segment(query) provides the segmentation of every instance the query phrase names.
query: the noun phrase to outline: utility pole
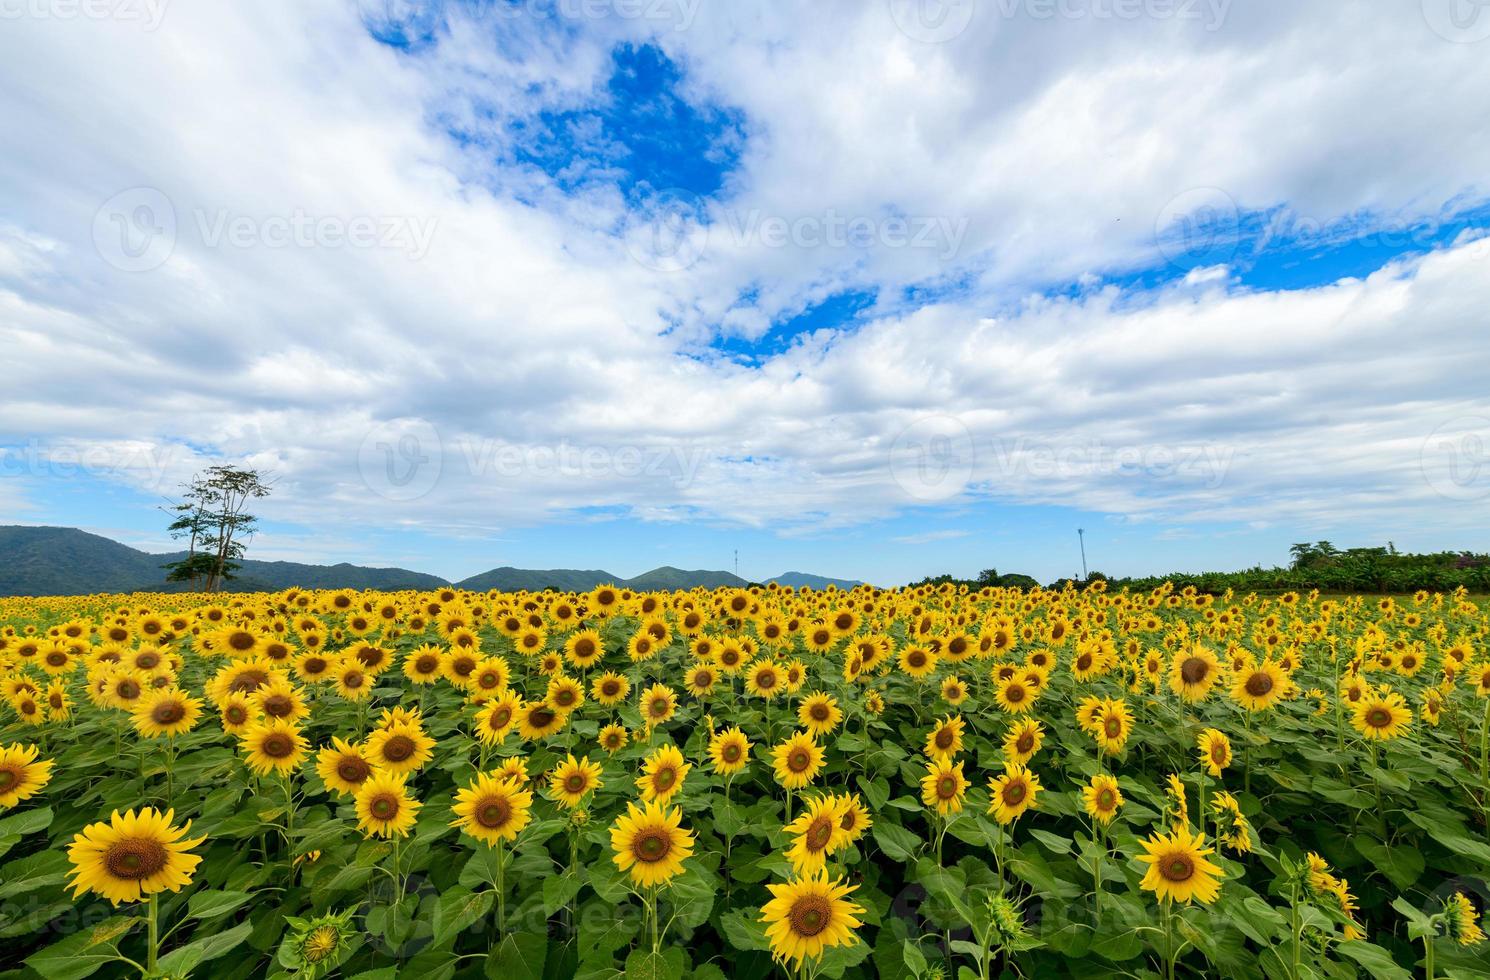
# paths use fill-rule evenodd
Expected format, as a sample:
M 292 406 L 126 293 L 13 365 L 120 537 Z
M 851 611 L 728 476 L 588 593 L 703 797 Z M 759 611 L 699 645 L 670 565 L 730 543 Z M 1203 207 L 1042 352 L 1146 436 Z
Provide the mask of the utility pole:
M 1084 529 L 1078 527 L 1078 535 L 1081 549 L 1083 580 L 1085 582 L 1088 578 L 1087 562 L 1084 547 Z

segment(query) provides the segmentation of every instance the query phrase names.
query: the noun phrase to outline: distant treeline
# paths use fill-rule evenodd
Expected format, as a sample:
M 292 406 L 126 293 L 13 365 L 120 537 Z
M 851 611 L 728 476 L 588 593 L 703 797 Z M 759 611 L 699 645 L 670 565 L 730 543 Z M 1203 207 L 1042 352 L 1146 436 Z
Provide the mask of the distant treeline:
M 1299 591 L 1402 594 L 1421 590 L 1448 592 L 1460 587 L 1476 593 L 1490 592 L 1490 555 L 1466 551 L 1417 554 L 1398 553 L 1394 546 L 1336 549 L 1327 541 L 1292 545 L 1290 566 L 1270 568 L 1257 567 L 1235 572 L 1178 572 L 1157 576 L 1120 578 L 1093 571 L 1088 580 L 1105 580 L 1111 588 L 1146 592 L 1168 581 L 1179 587 L 1191 586 L 1202 592 L 1218 594 L 1230 589 L 1240 594 Z M 990 585 L 1032 587 L 1036 580 L 1023 575 L 1000 575 L 990 568 L 975 579 L 957 579 L 947 575 L 924 579 L 920 584 L 962 583 L 973 589 Z M 1046 587 L 1084 586 L 1080 579 L 1060 579 Z

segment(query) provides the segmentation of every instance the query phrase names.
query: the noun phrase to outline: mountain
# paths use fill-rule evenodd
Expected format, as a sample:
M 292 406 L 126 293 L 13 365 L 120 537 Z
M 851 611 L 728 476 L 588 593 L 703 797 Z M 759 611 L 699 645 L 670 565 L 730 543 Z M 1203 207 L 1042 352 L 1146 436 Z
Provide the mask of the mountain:
M 0 596 L 82 595 L 134 591 L 182 591 L 182 584 L 165 582 L 164 564 L 184 558 L 184 554 L 151 554 L 76 528 L 0 526 Z M 533 570 L 503 566 L 460 581 L 456 587 L 475 592 L 555 589 L 582 593 L 604 583 L 644 591 L 745 586 L 748 582 L 728 572 L 661 567 L 627 579 L 602 570 Z M 435 590 L 448 584 L 443 578 L 398 568 L 372 568 L 348 564 L 322 565 L 247 559 L 235 577 L 224 587 L 231 592 L 278 591 L 293 587 L 321 589 Z M 846 590 L 860 583 L 790 571 L 771 580 L 783 585 L 821 589 L 832 583 Z
M 843 590 L 849 590 L 862 583 L 856 580 L 848 580 L 832 578 L 794 571 L 785 573 L 767 581 L 774 581 L 783 586 L 788 586 L 799 589 L 807 587 L 820 591 L 825 589 L 831 584 Z
M 166 583 L 163 565 L 181 558 L 185 554 L 151 554 L 75 528 L 0 526 L 0 596 L 27 595 L 84 595 L 105 592 L 182 591 L 181 583 Z M 278 561 L 244 560 L 236 578 L 224 586 L 229 591 L 277 591 L 294 586 L 310 588 L 402 589 L 433 590 L 448 584 L 440 577 L 394 568 L 372 568 L 343 564 L 327 566 Z
M 562 591 L 587 592 L 600 584 L 609 582 L 621 585 L 613 574 L 600 570 L 579 570 L 567 569 L 533 570 L 502 566 L 455 583 L 459 588 L 474 592 L 482 592 L 494 589 L 507 592 L 522 590 L 537 591 L 551 587 Z

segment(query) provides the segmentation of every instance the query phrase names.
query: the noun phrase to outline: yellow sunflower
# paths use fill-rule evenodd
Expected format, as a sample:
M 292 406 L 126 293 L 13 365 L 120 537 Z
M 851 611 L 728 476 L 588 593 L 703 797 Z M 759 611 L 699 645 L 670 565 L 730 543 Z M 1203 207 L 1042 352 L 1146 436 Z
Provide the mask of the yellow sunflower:
M 1010 714 L 1023 714 L 1029 712 L 1034 706 L 1037 695 L 1023 676 L 1015 675 L 1000 682 L 996 690 L 995 699 L 1000 709 Z
M 1215 902 L 1219 894 L 1221 879 L 1221 868 L 1205 858 L 1214 851 L 1204 847 L 1204 834 L 1191 835 L 1187 827 L 1177 827 L 1171 834 L 1155 834 L 1141 843 L 1146 853 L 1138 856 L 1138 860 L 1148 864 L 1149 868 L 1141 882 L 1141 889 L 1154 892 L 1161 903 L 1174 901 L 1188 903 L 1196 899 L 1205 905 Z
M 601 778 L 602 767 L 597 763 L 591 763 L 587 756 L 578 760 L 570 753 L 564 761 L 558 764 L 549 775 L 550 790 L 555 800 L 567 808 L 574 809 L 582 803 L 585 797 L 603 785 Z
M 1352 723 L 1356 730 L 1368 739 L 1385 741 L 1403 734 L 1411 724 L 1413 714 L 1400 693 L 1389 692 L 1369 694 L 1353 706 Z
M 962 809 L 966 791 L 970 784 L 963 774 L 963 763 L 944 758 L 930 762 L 926 767 L 926 775 L 921 779 L 922 800 L 925 805 L 933 808 L 943 816 L 959 813 Z
M 800 789 L 810 784 L 822 769 L 824 761 L 824 751 L 807 732 L 794 732 L 790 738 L 772 748 L 774 776 L 781 785 L 788 789 Z
M 173 737 L 190 731 L 200 718 L 203 701 L 174 688 L 146 693 L 136 704 L 131 715 L 132 724 L 141 735 L 148 738 L 166 736 Z
M 1219 777 L 1232 760 L 1233 756 L 1229 739 L 1224 733 L 1214 728 L 1207 728 L 1198 735 L 1197 744 L 1201 762 L 1211 776 Z
M 518 715 L 523 705 L 521 699 L 509 690 L 486 704 L 477 712 L 475 720 L 475 734 L 482 743 L 489 746 L 501 743 L 517 724 Z
M 595 630 L 584 630 L 573 635 L 565 642 L 564 655 L 574 667 L 584 670 L 597 663 L 604 655 L 604 645 L 600 633 Z
M 752 666 L 746 676 L 746 688 L 752 695 L 763 698 L 769 701 L 780 695 L 784 688 L 782 673 L 776 665 L 768 661 L 761 661 Z
M 7 809 L 15 806 L 21 801 L 30 798 L 40 791 L 51 779 L 54 762 L 47 760 L 38 761 L 39 749 L 33 745 L 12 744 L 0 748 L 0 809 Z
M 1025 765 L 1040 749 L 1043 742 L 1044 728 L 1040 722 L 1032 719 L 1025 719 L 1012 725 L 1003 740 L 1003 750 L 1006 760 L 1014 764 Z
M 609 754 L 613 754 L 624 748 L 629 743 L 629 733 L 624 726 L 617 724 L 610 724 L 601 729 L 597 736 L 598 744 Z
M 369 736 L 364 751 L 369 762 L 376 767 L 391 773 L 403 775 L 418 771 L 432 758 L 435 741 L 427 736 L 419 726 L 411 724 L 398 724 L 375 731 Z
M 506 841 L 513 841 L 531 820 L 532 794 L 524 789 L 517 779 L 480 773 L 472 784 L 457 791 L 452 811 L 457 819 L 451 824 L 483 843 L 493 845 Z
M 954 758 L 962 751 L 964 722 L 961 716 L 947 716 L 927 735 L 923 749 L 925 755 L 934 760 Z
M 526 740 L 535 741 L 553 734 L 563 729 L 568 724 L 568 716 L 543 701 L 523 703 L 517 713 L 519 733 Z
M 836 729 L 843 716 L 835 698 L 828 694 L 820 691 L 808 695 L 798 707 L 798 720 L 813 736 L 818 737 L 829 734 Z
M 837 797 L 829 795 L 812 798 L 803 812 L 783 829 L 794 841 L 785 854 L 797 875 L 805 875 L 823 869 L 828 857 L 848 843 L 848 837 L 841 825 L 840 803 Z
M 611 707 L 623 701 L 630 692 L 630 681 L 622 675 L 615 673 L 605 673 L 591 682 L 591 694 L 601 706 Z
M 316 769 L 318 774 L 327 787 L 341 796 L 353 796 L 364 782 L 373 774 L 373 768 L 360 746 L 350 744 L 338 737 L 333 737 L 331 745 L 318 751 Z
M 857 886 L 843 884 L 841 879 L 829 879 L 825 870 L 805 877 L 767 886 L 773 897 L 763 906 L 761 920 L 766 926 L 766 933 L 774 956 L 800 966 L 805 960 L 819 958 L 827 948 L 852 945 L 859 940 L 854 931 L 862 924 L 857 917 L 865 913 L 862 907 L 845 899 Z
M 366 835 L 387 838 L 396 835 L 405 838 L 413 826 L 421 804 L 408 794 L 404 775 L 378 770 L 363 782 L 355 793 L 355 808 L 358 818 L 358 826 Z
M 267 775 L 271 773 L 287 773 L 301 764 L 306 757 L 308 742 L 295 724 L 279 720 L 269 720 L 251 723 L 239 736 L 240 746 L 247 755 L 246 762 L 253 771 L 260 775 Z
M 1266 710 L 1288 695 L 1291 684 L 1285 671 L 1271 657 L 1264 660 L 1250 668 L 1237 673 L 1230 694 L 1235 701 L 1252 713 Z
M 1219 662 L 1214 652 L 1202 644 L 1196 642 L 1190 648 L 1177 652 L 1174 657 L 1169 675 L 1170 688 L 1187 702 L 1196 703 L 1205 699 L 1219 678 L 1220 669 Z
M 655 684 L 642 695 L 640 706 L 644 723 L 649 728 L 662 724 L 671 719 L 676 711 L 677 701 L 676 695 L 667 685 Z
M 692 768 L 675 745 L 663 745 L 650 754 L 645 761 L 642 775 L 635 781 L 644 802 L 666 805 L 681 791 L 685 777 Z
M 628 803 L 627 813 L 620 816 L 610 830 L 614 862 L 619 870 L 629 873 L 634 884 L 641 887 L 654 887 L 666 884 L 683 870 L 682 862 L 692 855 L 694 838 L 691 832 L 681 827 L 681 810 L 677 808 L 666 809 L 655 803 L 648 803 L 643 810 L 634 803 Z
M 712 767 L 717 774 L 728 775 L 740 772 L 748 763 L 751 743 L 738 726 L 718 732 L 710 738 L 709 751 Z
M 1082 789 L 1083 802 L 1087 814 L 1097 821 L 1105 825 L 1110 823 L 1123 803 L 1123 797 L 1116 778 L 1103 772 L 1093 776 L 1089 785 Z
M 176 892 L 187 885 L 202 858 L 185 852 L 200 845 L 207 838 L 183 839 L 190 828 L 190 821 L 180 827 L 173 826 L 174 811 L 161 812 L 153 808 L 145 808 L 139 811 L 113 812 L 109 821 L 91 824 L 75 835 L 68 851 L 72 880 L 70 884 L 75 898 L 86 891 L 96 892 L 115 905 L 138 901 L 162 891 Z
M 1042 788 L 1037 776 L 1021 765 L 1010 765 L 1003 774 L 989 780 L 990 804 L 988 811 L 1002 825 L 1007 825 L 1017 819 L 1027 811 L 1038 807 L 1037 798 Z

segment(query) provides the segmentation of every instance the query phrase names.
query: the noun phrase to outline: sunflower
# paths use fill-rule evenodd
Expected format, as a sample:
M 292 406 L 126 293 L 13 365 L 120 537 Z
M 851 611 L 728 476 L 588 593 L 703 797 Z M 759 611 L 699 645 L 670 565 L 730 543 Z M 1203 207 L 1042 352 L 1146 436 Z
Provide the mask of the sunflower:
M 1123 797 L 1116 778 L 1103 772 L 1093 776 L 1089 785 L 1081 790 L 1086 813 L 1095 820 L 1105 825 L 1110 823 L 1123 803 Z
M 585 702 L 585 694 L 582 685 L 573 679 L 562 675 L 558 675 L 551 678 L 547 686 L 544 700 L 558 711 L 568 714 L 578 709 Z
M 477 712 L 475 733 L 482 743 L 489 746 L 502 742 L 517 723 L 518 715 L 523 705 L 521 699 L 510 690 L 486 704 Z
M 901 670 L 913 679 L 920 680 L 925 678 L 935 671 L 938 660 L 937 656 L 924 646 L 918 645 L 910 645 L 901 651 L 898 659 Z
M 478 774 L 475 781 L 468 787 L 458 790 L 452 810 L 457 819 L 451 824 L 486 844 L 494 845 L 504 841 L 513 841 L 531 820 L 532 794 L 522 788 L 522 783 L 511 777 Z
M 961 716 L 948 716 L 942 720 L 926 737 L 923 749 L 925 755 L 934 760 L 955 758 L 963 749 L 963 735 L 964 723 Z
M 549 773 L 550 790 L 556 800 L 568 809 L 579 807 L 585 797 L 603 785 L 601 778 L 602 767 L 597 763 L 591 763 L 587 756 L 578 760 L 571 753 L 559 764 Z
M 403 775 L 378 769 L 360 785 L 355 794 L 355 805 L 359 828 L 367 835 L 387 838 L 396 835 L 405 838 L 413 826 L 421 803 L 409 796 Z
M 134 706 L 143 695 L 147 687 L 146 679 L 138 672 L 131 669 L 116 666 L 108 671 L 102 679 L 102 686 L 99 692 L 103 706 L 132 712 Z
M 1401 695 L 1395 692 L 1387 691 L 1383 693 L 1368 695 L 1353 706 L 1352 723 L 1356 730 L 1368 739 L 1379 740 L 1388 740 L 1403 734 L 1411 724 L 1412 714 Z
M 1002 745 L 1005 757 L 1009 762 L 1021 765 L 1026 764 L 1041 748 L 1045 731 L 1041 722 L 1031 719 L 1026 719 L 1012 724 L 1004 739 Z
M 859 840 L 872 824 L 871 816 L 858 794 L 846 794 L 838 798 L 839 826 L 846 836 L 846 845 Z
M 317 755 L 316 771 L 327 788 L 342 796 L 353 796 L 374 771 L 362 747 L 347 742 L 338 737 L 333 737 L 332 745 L 321 749 Z
M 1165 797 L 1163 808 L 1164 814 L 1169 821 L 1177 827 L 1189 827 L 1189 817 L 1186 786 L 1178 775 L 1170 773 L 1166 778 Z
M 563 652 L 566 659 L 577 668 L 584 670 L 597 663 L 604 655 L 604 645 L 600 633 L 595 630 L 586 630 L 574 634 L 566 641 Z
M 293 723 L 278 720 L 252 722 L 239 736 L 241 749 L 247 754 L 246 762 L 253 771 L 260 775 L 267 775 L 271 773 L 288 773 L 302 763 L 306 757 L 308 742 Z
M 765 925 L 773 956 L 800 966 L 804 960 L 819 958 L 829 947 L 847 946 L 859 942 L 854 930 L 862 925 L 857 916 L 865 914 L 862 907 L 844 898 L 858 886 L 842 884 L 842 879 L 828 879 L 826 870 L 782 884 L 767 884 L 773 897 L 763 906 L 761 920 Z
M 519 734 L 526 740 L 534 741 L 556 733 L 564 728 L 568 722 L 568 716 L 543 701 L 523 703 L 517 713 Z
M 405 775 L 420 770 L 433 756 L 434 740 L 428 737 L 417 724 L 399 723 L 373 732 L 368 738 L 365 748 L 367 758 L 374 766 L 395 774 Z
M 1103 703 L 1095 736 L 1098 745 L 1107 755 L 1115 755 L 1119 753 L 1132 731 L 1132 720 L 1122 699 L 1106 699 Z
M 684 781 L 691 768 L 675 745 L 663 745 L 648 756 L 645 762 L 642 775 L 635 781 L 644 802 L 665 806 L 681 791 Z
M 1196 642 L 1189 649 L 1176 652 L 1169 675 L 1170 688 L 1188 703 L 1198 703 L 1206 698 L 1219 677 L 1219 662 L 1214 652 L 1202 644 Z
M 505 658 L 498 656 L 485 656 L 479 662 L 470 680 L 471 699 L 496 697 L 508 687 L 510 679 L 510 667 Z
M 677 696 L 667 685 L 655 684 L 642 695 L 640 706 L 643 720 L 647 727 L 651 728 L 666 722 L 673 717 L 677 706 Z
M 176 892 L 188 884 L 202 858 L 185 852 L 200 845 L 207 838 L 183 839 L 190 828 L 190 821 L 180 827 L 173 826 L 174 810 L 162 813 L 152 807 L 137 811 L 131 810 L 122 815 L 115 809 L 109 821 L 91 824 L 75 835 L 68 851 L 72 880 L 70 884 L 75 898 L 88 890 L 99 894 L 116 906 L 164 891 Z
M 1267 658 L 1249 669 L 1238 673 L 1230 692 L 1233 699 L 1251 712 L 1258 712 L 1269 709 L 1280 699 L 1288 695 L 1291 684 L 1285 671 L 1272 658 Z
M 1229 738 L 1216 728 L 1207 728 L 1198 735 L 1197 744 L 1201 762 L 1211 776 L 1221 777 L 1223 771 L 1230 763 L 1233 757 Z
M 1010 714 L 1024 714 L 1033 709 L 1037 695 L 1023 677 L 1016 675 L 1001 682 L 996 689 L 995 699 L 1000 709 Z
M 440 647 L 430 644 L 425 644 L 409 652 L 405 657 L 402 667 L 403 672 L 409 680 L 418 685 L 429 685 L 438 680 L 444 673 L 443 663 L 444 655 Z
M 775 779 L 786 789 L 800 789 L 808 785 L 821 771 L 824 761 L 824 751 L 807 732 L 794 732 L 792 736 L 772 749 Z
M 696 697 L 706 697 L 713 691 L 718 679 L 717 671 L 711 665 L 705 664 L 690 668 L 686 673 L 684 685 L 687 690 Z
M 620 816 L 610 830 L 614 862 L 620 871 L 628 871 L 634 884 L 641 887 L 654 887 L 667 884 L 672 878 L 684 871 L 682 862 L 692 855 L 694 838 L 691 832 L 681 827 L 681 810 L 677 808 L 666 809 L 655 803 L 648 803 L 643 810 L 634 803 L 628 803 L 627 813 Z
M 723 775 L 730 775 L 741 771 L 748 763 L 751 743 L 738 726 L 718 732 L 711 737 L 708 750 L 714 772 Z
M 526 785 L 529 781 L 525 757 L 513 756 L 505 759 L 500 764 L 492 773 L 496 778 L 515 780 L 520 785 Z
M 249 695 L 249 699 L 263 716 L 298 722 L 310 715 L 310 710 L 299 690 L 285 677 L 279 676 Z
M 597 735 L 597 745 L 608 754 L 613 755 L 623 749 L 628 743 L 630 739 L 629 733 L 623 725 L 617 724 L 611 724 L 602 728 Z
M 785 854 L 798 875 L 810 874 L 825 867 L 827 857 L 847 844 L 847 836 L 841 825 L 840 805 L 837 797 L 829 795 L 813 798 L 802 813 L 783 829 L 794 841 Z
M 1462 947 L 1477 945 L 1484 940 L 1485 934 L 1479 922 L 1479 917 L 1472 901 L 1461 891 L 1457 891 L 1444 902 L 1445 926 L 1445 933 Z
M 12 744 L 0 748 L 0 809 L 8 809 L 38 793 L 51 779 L 54 762 L 46 760 L 38 761 L 39 749 L 33 745 Z
M 302 680 L 308 683 L 313 683 L 326 680 L 331 674 L 332 669 L 336 666 L 336 661 L 317 649 L 301 654 L 293 660 L 294 673 Z
M 611 707 L 623 701 L 630 692 L 630 681 L 622 675 L 615 673 L 607 673 L 593 680 L 591 687 L 591 693 L 597 702 L 603 706 Z
M 260 717 L 257 711 L 246 695 L 234 694 L 226 697 L 220 702 L 219 709 L 221 723 L 225 733 L 239 735 Z
M 927 763 L 926 774 L 921 780 L 922 800 L 926 806 L 935 808 L 938 813 L 944 816 L 961 812 L 969 781 L 963 776 L 963 762 L 953 763 L 949 757 Z
M 332 669 L 336 691 L 343 698 L 350 701 L 362 701 L 370 696 L 374 685 L 374 679 L 355 658 L 348 658 L 335 665 Z
M 1038 808 L 1037 797 L 1042 788 L 1037 776 L 1021 765 L 1012 765 L 1000 776 L 990 779 L 988 784 L 991 800 L 988 811 L 1002 825 L 1007 825 L 1017 819 L 1028 810 Z
M 941 688 L 942 698 L 950 705 L 957 706 L 963 703 L 967 697 L 967 687 L 957 676 L 953 675 L 946 678 L 943 682 Z
M 800 723 L 815 737 L 829 734 L 836 729 L 843 716 L 835 698 L 823 692 L 819 691 L 808 695 L 799 706 L 797 714 Z
M 1474 691 L 1478 697 L 1490 697 L 1490 661 L 1482 664 L 1477 665 L 1467 673 L 1466 682 Z
M 149 738 L 181 735 L 191 730 L 200 718 L 203 702 L 172 687 L 158 691 L 153 691 L 142 696 L 133 709 L 131 718 L 133 726 L 143 736 Z
M 1244 816 L 1236 799 L 1231 793 L 1222 791 L 1212 798 L 1211 805 L 1213 817 L 1217 828 L 1218 842 L 1239 854 L 1250 852 L 1252 848 L 1250 824 Z
M 745 687 L 752 695 L 770 700 L 781 694 L 784 687 L 782 673 L 776 665 L 768 661 L 760 661 L 751 667 L 746 677 Z
M 1205 858 L 1214 851 L 1204 847 L 1204 833 L 1192 835 L 1187 827 L 1178 827 L 1170 834 L 1155 834 L 1141 843 L 1146 852 L 1137 858 L 1150 866 L 1141 882 L 1141 889 L 1154 892 L 1161 903 L 1173 901 L 1188 903 L 1197 899 L 1204 904 L 1212 904 L 1219 896 L 1221 868 Z

